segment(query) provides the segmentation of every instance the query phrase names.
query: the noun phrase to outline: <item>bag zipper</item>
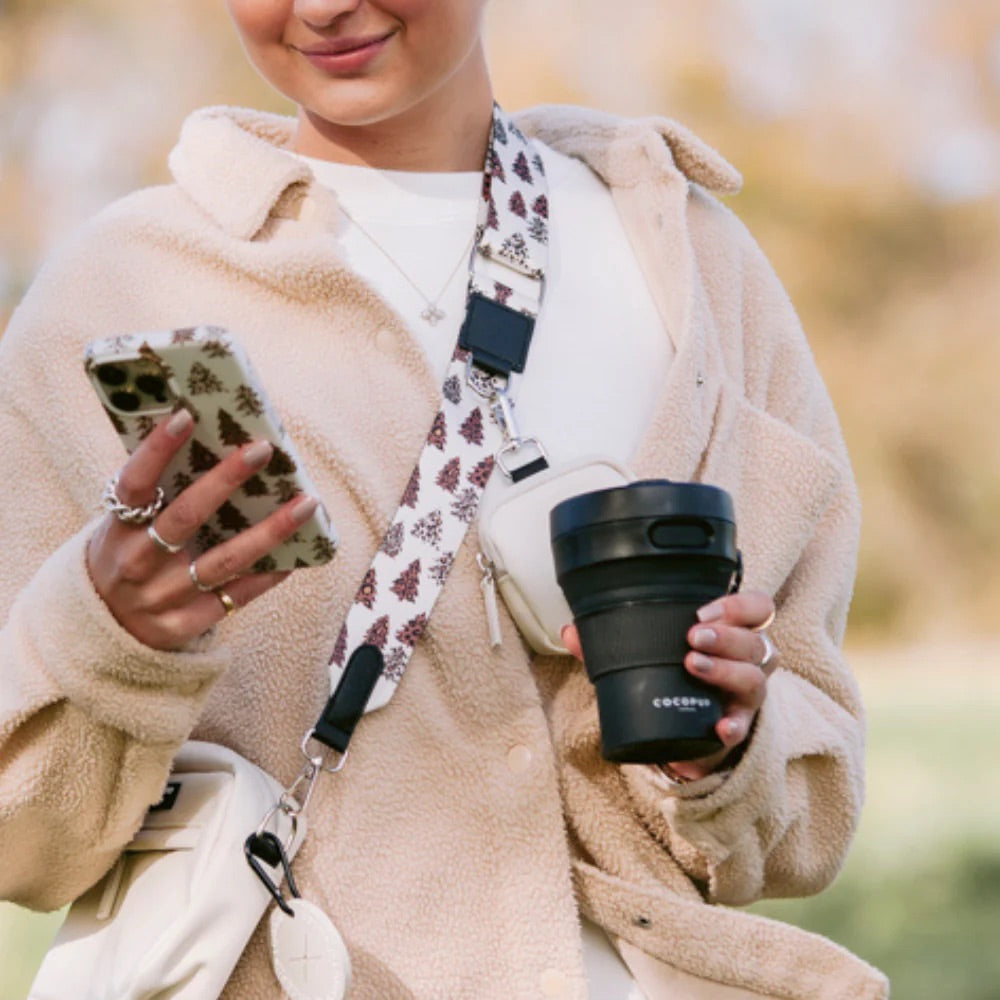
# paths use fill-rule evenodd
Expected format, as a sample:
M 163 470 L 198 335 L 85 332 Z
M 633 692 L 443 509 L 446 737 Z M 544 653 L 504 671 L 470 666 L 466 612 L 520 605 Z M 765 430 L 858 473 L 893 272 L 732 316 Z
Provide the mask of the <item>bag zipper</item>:
M 477 555 L 477 563 L 482 573 L 480 588 L 483 596 L 486 620 L 491 648 L 499 648 L 502 643 L 502 635 L 500 625 L 494 564 L 481 550 Z

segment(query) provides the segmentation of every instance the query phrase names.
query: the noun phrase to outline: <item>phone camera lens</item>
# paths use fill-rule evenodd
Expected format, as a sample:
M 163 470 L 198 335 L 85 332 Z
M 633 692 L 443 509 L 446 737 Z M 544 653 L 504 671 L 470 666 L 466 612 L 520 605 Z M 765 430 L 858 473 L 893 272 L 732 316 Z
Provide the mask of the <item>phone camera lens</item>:
M 104 364 L 97 367 L 97 374 L 98 378 L 103 384 L 114 387 L 123 385 L 127 379 L 127 371 L 122 367 L 115 364 Z
M 133 412 L 139 409 L 141 402 L 140 397 L 134 392 L 125 390 L 113 392 L 110 396 L 110 401 L 117 409 L 127 412 Z
M 166 398 L 166 385 L 165 381 L 161 376 L 150 374 L 144 374 L 138 376 L 135 381 L 136 387 L 142 392 L 153 397 L 159 402 L 164 402 Z

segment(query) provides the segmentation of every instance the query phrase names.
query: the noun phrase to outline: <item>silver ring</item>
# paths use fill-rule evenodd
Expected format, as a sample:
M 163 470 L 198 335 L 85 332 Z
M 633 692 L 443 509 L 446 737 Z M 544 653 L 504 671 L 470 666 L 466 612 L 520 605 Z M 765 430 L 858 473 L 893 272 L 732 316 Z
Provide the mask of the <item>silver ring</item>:
M 237 606 L 235 602 L 229 594 L 220 587 L 212 589 L 224 607 L 226 618 L 236 612 Z
M 164 539 L 158 532 L 153 523 L 149 523 L 146 530 L 148 536 L 159 549 L 172 555 L 179 553 L 184 548 L 183 544 L 177 544 L 171 543 Z
M 164 503 L 164 493 L 161 487 L 157 487 L 154 499 L 149 503 L 143 506 L 130 506 L 124 503 L 117 495 L 120 473 L 115 475 L 106 483 L 101 496 L 101 503 L 105 510 L 113 514 L 121 521 L 128 524 L 139 526 L 150 523 L 156 516 L 162 508 Z
M 213 592 L 216 588 L 204 584 L 199 578 L 196 567 L 195 560 L 192 560 L 189 564 L 188 570 L 192 583 L 198 591 L 205 593 Z
M 757 632 L 765 645 L 765 653 L 759 664 L 759 668 L 763 669 L 768 666 L 777 653 L 777 650 L 773 642 L 765 632 Z

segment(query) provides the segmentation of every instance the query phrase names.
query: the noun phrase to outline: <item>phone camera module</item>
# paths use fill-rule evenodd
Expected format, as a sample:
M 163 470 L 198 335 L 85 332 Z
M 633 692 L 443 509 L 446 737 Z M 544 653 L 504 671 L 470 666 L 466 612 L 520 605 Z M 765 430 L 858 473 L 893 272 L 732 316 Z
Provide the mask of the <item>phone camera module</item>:
M 137 377 L 135 381 L 136 387 L 142 392 L 154 398 L 157 402 L 162 403 L 166 401 L 167 395 L 167 388 L 165 380 L 160 375 L 146 374 L 142 374 Z
M 136 393 L 126 390 L 120 390 L 110 394 L 109 398 L 112 405 L 120 411 L 129 412 L 133 412 L 139 409 L 141 404 L 141 399 Z
M 127 380 L 127 370 L 118 364 L 109 363 L 98 366 L 97 371 L 97 376 L 101 383 L 111 387 L 123 386 Z

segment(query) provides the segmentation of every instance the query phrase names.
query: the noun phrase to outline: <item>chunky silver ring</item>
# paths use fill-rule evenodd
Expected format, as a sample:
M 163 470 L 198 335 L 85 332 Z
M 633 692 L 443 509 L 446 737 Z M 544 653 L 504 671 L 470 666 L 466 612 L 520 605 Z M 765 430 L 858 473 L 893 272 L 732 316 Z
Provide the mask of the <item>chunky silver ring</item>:
M 184 545 L 169 542 L 162 537 L 158 532 L 153 523 L 149 523 L 146 530 L 148 536 L 159 549 L 172 555 L 176 554 L 183 550 Z
M 130 506 L 124 503 L 117 495 L 120 474 L 115 474 L 107 483 L 102 491 L 101 502 L 104 509 L 113 514 L 121 521 L 128 524 L 139 526 L 150 523 L 164 506 L 164 493 L 161 487 L 157 487 L 154 499 L 149 503 L 143 506 Z
M 195 561 L 193 559 L 189 564 L 188 571 L 192 582 L 196 589 L 201 592 L 206 593 L 216 591 L 215 587 L 205 585 L 200 579 L 197 572 Z
M 237 605 L 230 595 L 220 587 L 214 588 L 212 592 L 216 594 L 223 606 L 227 617 L 233 614 L 237 609 Z
M 765 653 L 759 664 L 759 668 L 763 669 L 768 666 L 777 653 L 777 650 L 773 642 L 765 632 L 758 633 L 765 645 Z

